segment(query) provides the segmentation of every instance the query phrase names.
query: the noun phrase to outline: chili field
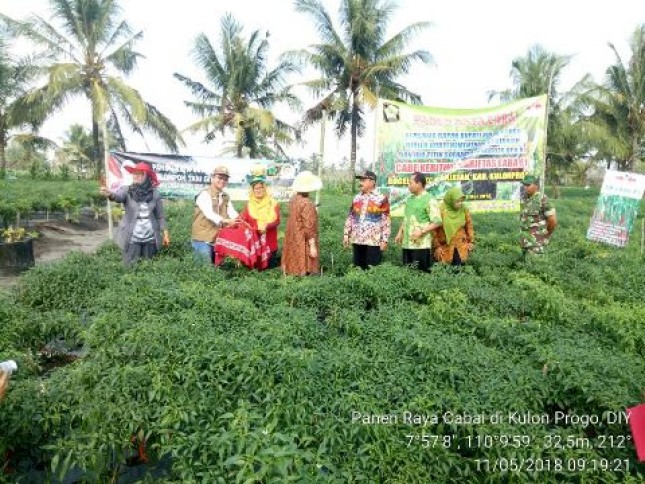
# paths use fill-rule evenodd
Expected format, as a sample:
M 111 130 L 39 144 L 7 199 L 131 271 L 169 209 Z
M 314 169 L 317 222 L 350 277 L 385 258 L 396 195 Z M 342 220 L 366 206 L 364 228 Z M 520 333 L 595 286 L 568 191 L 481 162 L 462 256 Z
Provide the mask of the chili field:
M 555 203 L 560 224 L 546 255 L 523 261 L 519 250 L 517 214 L 475 214 L 476 249 L 467 266 L 459 270 L 437 265 L 428 275 L 400 266 L 400 249 L 391 246 L 382 265 L 364 272 L 351 267 L 351 252 L 342 249 L 342 228 L 351 197 L 323 193 L 320 214 L 322 277 L 286 278 L 277 270 L 255 273 L 228 262 L 218 270 L 193 262 L 189 242 L 192 206 L 184 202 L 167 203 L 172 245 L 154 260 L 124 269 L 118 248 L 108 243 L 94 256 L 72 253 L 63 260 L 28 270 L 12 293 L 0 293 L 0 360 L 14 358 L 20 366 L 0 407 L 0 460 L 6 481 L 125 482 L 143 481 L 194 482 L 643 482 L 645 467 L 638 463 L 623 410 L 642 401 L 645 384 L 645 270 L 637 232 L 626 249 L 616 249 L 584 240 L 598 192 L 570 188 Z

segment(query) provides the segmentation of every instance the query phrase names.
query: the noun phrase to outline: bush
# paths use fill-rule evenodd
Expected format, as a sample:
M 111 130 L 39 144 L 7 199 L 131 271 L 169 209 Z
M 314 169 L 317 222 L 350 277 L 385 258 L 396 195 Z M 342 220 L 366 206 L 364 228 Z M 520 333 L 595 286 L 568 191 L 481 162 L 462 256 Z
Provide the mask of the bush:
M 606 417 L 640 401 L 644 378 L 645 304 L 638 233 L 626 249 L 619 250 L 587 242 L 584 235 L 594 201 L 565 193 L 558 205 L 560 225 L 547 256 L 521 261 L 514 214 L 475 215 L 477 248 L 469 265 L 458 270 L 438 265 L 428 275 L 400 266 L 400 249 L 388 249 L 383 265 L 365 272 L 351 267 L 351 252 L 341 249 L 341 233 L 350 196 L 324 194 L 320 217 L 323 277 L 286 278 L 277 270 L 258 273 L 235 268 L 213 269 L 193 261 L 188 238 L 193 204 L 181 202 L 166 204 L 173 244 L 156 259 L 125 269 L 115 246 L 106 244 L 94 257 L 75 253 L 58 263 L 29 270 L 14 293 L 0 299 L 0 316 L 11 329 L 0 334 L 0 359 L 15 358 L 28 370 L 16 374 L 0 415 L 0 451 L 12 451 L 7 465 L 17 469 L 13 480 L 66 478 L 89 482 L 124 479 L 134 464 L 148 470 L 148 477 L 172 481 L 439 482 L 576 482 L 582 474 L 577 465 L 629 460 L 630 466 L 614 472 L 585 468 L 590 482 L 641 481 L 645 470 L 633 460 L 634 451 L 625 422 L 609 422 Z M 45 373 L 37 352 L 44 343 L 59 336 L 85 345 L 86 357 Z M 502 458 L 565 465 L 562 470 L 539 472 L 525 468 L 511 473 L 491 467 Z M 555 413 L 598 418 L 589 424 L 553 421 Z M 396 415 L 396 424 L 365 423 L 357 414 L 369 420 L 374 415 Z M 483 416 L 479 423 L 454 423 L 443 415 Z M 509 415 L 548 417 L 550 422 L 514 422 Z M 405 423 L 402 418 L 410 413 L 430 418 L 426 425 Z M 500 423 L 490 423 L 491 415 L 506 416 Z M 622 445 L 601 445 L 610 437 Z

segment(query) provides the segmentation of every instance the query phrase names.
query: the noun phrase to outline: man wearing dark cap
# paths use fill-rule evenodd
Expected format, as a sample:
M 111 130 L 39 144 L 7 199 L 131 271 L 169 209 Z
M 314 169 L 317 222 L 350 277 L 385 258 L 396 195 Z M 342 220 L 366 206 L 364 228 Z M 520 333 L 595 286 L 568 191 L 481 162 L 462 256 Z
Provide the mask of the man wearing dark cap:
M 388 197 L 375 192 L 376 174 L 369 170 L 367 170 L 355 177 L 360 180 L 360 193 L 354 197 L 344 227 L 343 245 L 347 248 L 351 243 L 353 248 L 353 264 L 363 269 L 380 264 L 382 259 L 382 252 L 386 250 L 391 231 L 390 210 Z
M 226 166 L 221 165 L 214 168 L 211 177 L 211 184 L 196 197 L 191 232 L 192 246 L 195 253 L 200 259 L 213 262 L 213 245 L 220 229 L 224 227 L 233 225 L 238 215 L 231 202 L 230 197 L 224 190 L 229 180 L 229 172 Z
M 546 195 L 540 196 L 539 189 L 539 179 L 533 175 L 526 175 L 521 182 L 524 188 L 524 193 L 521 198 L 520 213 L 520 245 L 524 255 L 529 254 L 543 254 L 557 225 L 556 211 L 548 199 Z

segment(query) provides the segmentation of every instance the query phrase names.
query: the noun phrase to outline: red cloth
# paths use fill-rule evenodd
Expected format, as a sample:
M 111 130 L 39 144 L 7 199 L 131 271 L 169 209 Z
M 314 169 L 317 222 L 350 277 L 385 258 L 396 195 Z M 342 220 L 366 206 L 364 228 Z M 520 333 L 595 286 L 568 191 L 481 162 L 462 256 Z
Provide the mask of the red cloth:
M 227 256 L 237 259 L 248 268 L 262 270 L 267 269 L 271 251 L 267 243 L 264 235 L 258 237 L 257 232 L 247 226 L 239 225 L 239 226 L 223 228 L 219 232 L 214 246 L 215 260 L 215 265 L 221 265 Z
M 641 462 L 645 461 L 645 404 L 642 404 L 626 409 L 629 420 L 629 423 L 638 460 Z
M 266 226 L 266 239 L 271 251 L 274 252 L 278 250 L 278 229 L 280 222 L 280 209 L 279 205 L 276 205 L 276 220 Z M 240 215 L 240 219 L 249 224 L 251 228 L 257 230 L 257 221 L 248 213 L 248 205 Z

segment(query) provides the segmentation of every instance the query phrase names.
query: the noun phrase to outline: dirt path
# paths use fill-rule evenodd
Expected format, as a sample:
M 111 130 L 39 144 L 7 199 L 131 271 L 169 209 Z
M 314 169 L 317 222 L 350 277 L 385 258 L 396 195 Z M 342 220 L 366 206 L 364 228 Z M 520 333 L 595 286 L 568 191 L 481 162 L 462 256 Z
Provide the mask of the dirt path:
M 69 251 L 79 250 L 86 253 L 94 253 L 102 243 L 108 240 L 108 234 L 107 223 L 89 220 L 76 224 L 72 224 L 61 221 L 37 223 L 34 228 L 40 233 L 40 237 L 34 240 L 34 254 L 36 266 L 63 258 Z M 19 275 L 10 277 L 0 277 L 0 290 L 11 288 L 19 279 Z

